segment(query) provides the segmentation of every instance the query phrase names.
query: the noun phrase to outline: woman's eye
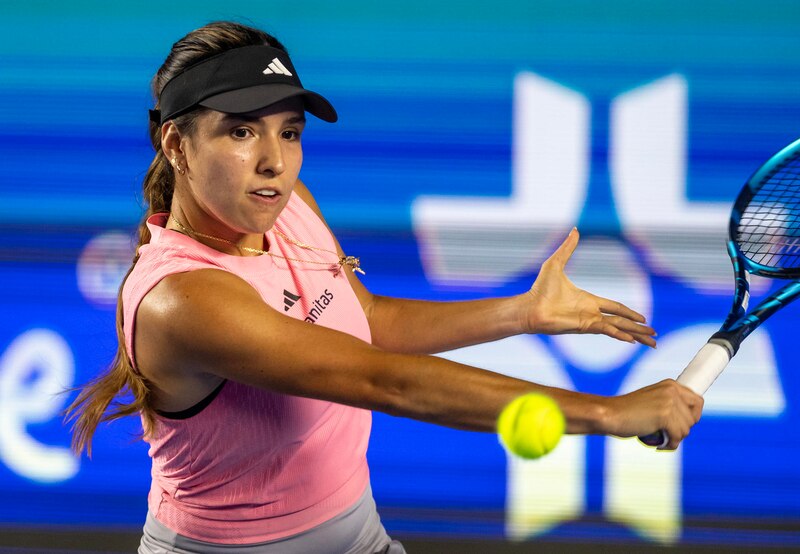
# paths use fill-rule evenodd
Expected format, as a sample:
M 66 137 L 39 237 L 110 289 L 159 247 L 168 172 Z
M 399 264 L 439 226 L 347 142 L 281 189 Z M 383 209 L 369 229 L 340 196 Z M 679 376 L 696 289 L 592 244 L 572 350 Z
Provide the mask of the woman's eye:
M 300 138 L 300 134 L 298 131 L 294 130 L 285 130 L 282 134 L 283 138 L 287 140 L 297 140 Z
M 235 128 L 231 133 L 231 135 L 235 138 L 242 139 L 246 138 L 251 135 L 251 133 L 249 129 L 245 128 Z

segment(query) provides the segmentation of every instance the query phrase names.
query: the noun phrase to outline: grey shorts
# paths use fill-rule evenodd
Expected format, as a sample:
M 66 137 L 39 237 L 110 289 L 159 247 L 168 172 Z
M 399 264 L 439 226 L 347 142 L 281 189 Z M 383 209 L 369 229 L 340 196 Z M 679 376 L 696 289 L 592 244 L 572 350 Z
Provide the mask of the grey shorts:
M 220 545 L 197 540 L 181 535 L 171 530 L 158 521 L 148 512 L 139 549 L 138 554 L 298 554 L 407 554 L 402 544 L 390 539 L 380 521 L 369 485 L 361 498 L 350 508 L 343 513 L 328 521 L 304 532 L 281 539 L 250 545 Z

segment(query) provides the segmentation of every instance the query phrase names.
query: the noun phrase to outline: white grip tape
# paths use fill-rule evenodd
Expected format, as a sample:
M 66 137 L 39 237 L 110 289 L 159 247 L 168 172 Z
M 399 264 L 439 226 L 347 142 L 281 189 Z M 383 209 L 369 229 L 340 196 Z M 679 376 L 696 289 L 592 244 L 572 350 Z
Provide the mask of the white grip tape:
M 704 394 L 727 366 L 731 358 L 728 349 L 718 344 L 709 342 L 701 348 L 677 379 L 678 382 L 700 395 Z M 663 430 L 644 437 L 640 437 L 643 443 L 663 449 L 669 442 L 669 434 Z
M 711 343 L 707 343 L 697 353 L 677 379 L 678 382 L 692 390 L 699 395 L 703 395 L 710 387 L 722 372 L 728 364 L 730 360 L 730 356 L 727 349 L 719 344 Z

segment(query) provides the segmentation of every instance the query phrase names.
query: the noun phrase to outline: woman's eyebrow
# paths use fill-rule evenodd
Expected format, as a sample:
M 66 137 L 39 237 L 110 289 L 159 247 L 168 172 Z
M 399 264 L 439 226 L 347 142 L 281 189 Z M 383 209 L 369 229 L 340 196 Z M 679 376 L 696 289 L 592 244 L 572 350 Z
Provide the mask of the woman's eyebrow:
M 222 123 L 239 122 L 258 123 L 262 117 L 251 113 L 232 114 L 234 113 L 227 113 L 223 115 Z M 291 115 L 285 119 L 284 123 L 293 124 L 305 123 L 306 119 L 304 115 Z

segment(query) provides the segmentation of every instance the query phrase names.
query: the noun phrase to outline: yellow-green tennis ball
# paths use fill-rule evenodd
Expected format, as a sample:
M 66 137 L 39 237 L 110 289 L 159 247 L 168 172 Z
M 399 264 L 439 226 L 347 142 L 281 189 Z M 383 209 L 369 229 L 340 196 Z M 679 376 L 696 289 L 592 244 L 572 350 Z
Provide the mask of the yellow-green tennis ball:
M 538 393 L 529 393 L 515 399 L 504 408 L 498 417 L 497 426 L 499 436 L 502 444 L 511 452 L 525 459 L 534 459 L 545 455 L 555 448 L 564 432 L 565 428 L 565 419 L 557 403 L 549 397 Z

